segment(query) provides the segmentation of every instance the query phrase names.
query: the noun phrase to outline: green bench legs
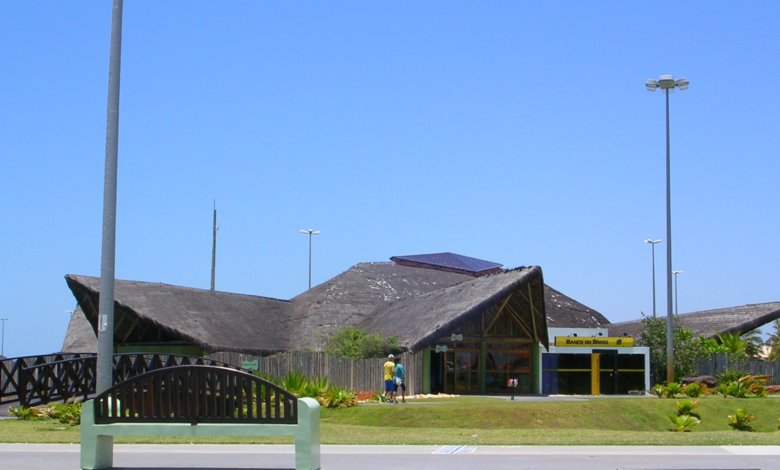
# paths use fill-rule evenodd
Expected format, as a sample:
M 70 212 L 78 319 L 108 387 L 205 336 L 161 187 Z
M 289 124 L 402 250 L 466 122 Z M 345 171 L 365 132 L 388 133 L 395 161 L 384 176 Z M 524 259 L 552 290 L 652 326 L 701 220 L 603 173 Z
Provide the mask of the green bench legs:
M 295 444 L 295 470 L 320 470 L 319 402 L 310 398 L 299 398 L 298 403 L 298 424 L 281 424 L 209 423 L 193 425 L 186 423 L 127 423 L 95 424 L 93 400 L 86 401 L 82 409 L 81 436 L 81 468 L 86 470 L 111 468 L 113 464 L 113 436 L 233 436 L 240 437 L 263 436 L 293 436 Z

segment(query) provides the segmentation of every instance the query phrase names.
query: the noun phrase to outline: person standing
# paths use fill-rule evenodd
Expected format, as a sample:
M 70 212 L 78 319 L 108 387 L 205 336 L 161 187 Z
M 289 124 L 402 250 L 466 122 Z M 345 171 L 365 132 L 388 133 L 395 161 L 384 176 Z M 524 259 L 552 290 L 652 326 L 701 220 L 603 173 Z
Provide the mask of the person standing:
M 401 358 L 397 357 L 395 360 L 394 372 L 395 392 L 395 397 L 396 403 L 398 400 L 399 389 L 400 390 L 401 398 L 401 403 L 406 403 L 405 396 L 406 389 L 405 382 L 405 369 L 401 362 Z
M 395 364 L 393 354 L 390 354 L 387 361 L 383 364 L 384 380 L 384 390 L 381 397 L 383 402 L 388 401 L 392 403 L 395 396 L 394 374 Z

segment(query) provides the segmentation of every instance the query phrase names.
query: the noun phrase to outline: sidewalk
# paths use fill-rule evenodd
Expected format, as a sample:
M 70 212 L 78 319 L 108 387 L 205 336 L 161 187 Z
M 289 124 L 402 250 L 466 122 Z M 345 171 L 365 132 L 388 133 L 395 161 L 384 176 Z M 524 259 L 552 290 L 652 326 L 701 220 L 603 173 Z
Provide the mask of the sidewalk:
M 589 470 L 727 469 L 774 470 L 780 469 L 780 446 L 647 447 L 585 446 L 334 446 L 322 446 L 322 469 L 327 470 L 385 470 L 389 465 L 406 470 L 446 469 L 451 470 L 473 470 L 479 468 L 494 470 Z M 292 445 L 115 445 L 114 468 L 123 470 L 138 469 L 153 470 L 195 468 L 206 470 L 217 469 L 257 469 L 276 470 L 293 468 L 294 458 Z M 79 468 L 79 446 L 56 444 L 0 444 L 0 469 L 53 470 L 75 470 Z

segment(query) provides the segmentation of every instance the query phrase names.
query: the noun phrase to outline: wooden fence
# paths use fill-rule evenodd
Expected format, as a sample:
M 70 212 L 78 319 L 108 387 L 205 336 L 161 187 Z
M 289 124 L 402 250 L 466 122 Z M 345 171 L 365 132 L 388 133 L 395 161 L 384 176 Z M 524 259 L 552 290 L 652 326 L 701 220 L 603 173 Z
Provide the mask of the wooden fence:
M 697 360 L 694 364 L 693 369 L 699 375 L 714 375 L 717 373 L 722 373 L 728 370 L 738 370 L 745 371 L 753 375 L 767 375 L 773 377 L 767 384 L 780 384 L 780 361 L 765 361 L 754 359 L 741 359 L 737 361 L 731 361 L 728 354 L 720 353 L 722 354 L 714 354 L 708 359 Z
M 241 367 L 243 363 L 257 361 L 258 365 L 258 372 L 268 374 L 282 379 L 290 370 L 300 372 L 310 378 L 325 377 L 335 386 L 356 391 L 382 391 L 384 387 L 383 365 L 387 360 L 386 358 L 372 359 L 346 359 L 319 352 L 292 351 L 284 354 L 268 357 L 261 357 L 229 352 L 222 352 L 211 354 L 207 358 L 224 362 Z M 416 353 L 404 353 L 399 356 L 406 371 L 406 379 L 407 395 L 422 394 L 422 352 Z

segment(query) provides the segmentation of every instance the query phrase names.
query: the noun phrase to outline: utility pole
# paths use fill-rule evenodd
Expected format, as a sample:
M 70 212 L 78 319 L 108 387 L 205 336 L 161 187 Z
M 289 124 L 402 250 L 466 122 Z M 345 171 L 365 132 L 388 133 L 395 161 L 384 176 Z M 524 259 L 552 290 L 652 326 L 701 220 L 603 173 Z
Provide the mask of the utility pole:
M 217 231 L 218 229 L 217 224 L 217 220 L 216 201 L 214 201 L 213 218 L 213 234 L 212 253 L 211 276 L 211 291 L 215 291 L 215 277 L 216 255 L 216 245 Z

